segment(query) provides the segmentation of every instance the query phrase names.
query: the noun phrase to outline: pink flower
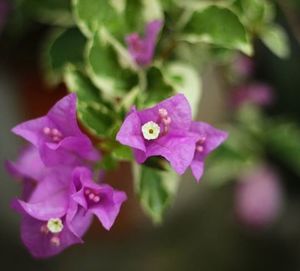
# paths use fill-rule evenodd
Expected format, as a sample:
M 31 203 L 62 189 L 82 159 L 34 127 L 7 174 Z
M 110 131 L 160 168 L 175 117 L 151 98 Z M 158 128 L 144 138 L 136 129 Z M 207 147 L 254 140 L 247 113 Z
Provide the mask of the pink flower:
M 245 55 L 241 54 L 239 55 L 238 55 L 233 64 L 233 68 L 236 74 L 240 75 L 244 77 L 249 77 L 253 74 L 255 67 L 253 59 Z
M 71 214 L 71 212 L 63 216 L 51 218 L 47 220 L 37 219 L 31 216 L 22 210 L 22 208 L 15 206 L 15 207 L 21 214 L 21 239 L 30 252 L 33 257 L 38 258 L 46 258 L 57 255 L 70 246 L 83 243 L 82 237 L 88 229 L 92 221 L 92 216 L 88 214 L 81 208 L 76 207 Z
M 191 109 L 187 100 L 184 95 L 179 94 L 161 102 L 153 107 L 138 112 L 134 107 L 123 123 L 117 135 L 117 140 L 122 144 L 132 147 L 135 155 L 137 163 L 144 163 L 147 158 L 154 156 L 161 156 L 170 162 L 171 165 L 178 174 L 183 174 L 191 163 L 194 155 L 197 140 L 199 139 L 199 135 L 189 132 L 192 121 Z
M 162 27 L 162 21 L 158 20 L 154 20 L 147 24 L 144 38 L 142 38 L 136 33 L 129 34 L 126 38 L 126 44 L 127 42 L 129 52 L 137 64 L 141 66 L 146 66 L 150 65 L 152 61 L 157 40 L 158 35 Z
M 117 135 L 117 140 L 122 144 L 132 147 L 137 163 L 144 163 L 147 158 L 154 156 L 160 156 L 169 161 L 172 167 L 179 175 L 183 174 L 190 165 L 194 175 L 198 181 L 202 175 L 205 157 L 222 143 L 227 137 L 226 133 L 216 129 L 206 123 L 192 122 L 192 117 L 190 105 L 184 95 L 178 94 L 157 104 L 153 107 L 138 112 L 134 107 L 124 121 Z
M 235 107 L 239 107 L 243 105 L 248 103 L 260 106 L 266 106 L 271 105 L 274 99 L 274 93 L 272 87 L 266 84 L 262 83 L 251 83 L 253 84 L 243 85 L 237 88 L 233 91 L 232 98 L 232 103 Z
M 73 181 L 77 192 L 71 196 L 73 200 L 77 203 L 89 214 L 94 214 L 99 220 L 102 224 L 105 229 L 109 230 L 114 223 L 119 213 L 122 204 L 128 198 L 124 192 L 113 189 L 111 186 L 104 184 L 96 184 L 93 180 L 92 172 L 87 168 L 81 167 L 76 169 L 73 173 Z
M 89 138 L 81 132 L 78 126 L 77 121 L 76 103 L 77 99 L 75 94 L 69 94 L 54 105 L 47 114 L 47 115 L 33 120 L 27 121 L 16 126 L 12 131 L 34 145 L 38 149 L 41 159 L 46 166 L 67 165 L 81 165 L 83 159 L 93 161 L 100 159 L 99 153 L 94 148 Z

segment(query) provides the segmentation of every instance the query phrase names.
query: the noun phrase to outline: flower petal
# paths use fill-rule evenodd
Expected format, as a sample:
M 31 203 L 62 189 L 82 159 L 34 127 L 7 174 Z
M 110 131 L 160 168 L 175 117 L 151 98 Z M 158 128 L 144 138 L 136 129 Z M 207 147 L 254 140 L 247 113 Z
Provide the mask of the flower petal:
M 84 235 L 90 226 L 92 222 L 93 216 L 93 214 L 87 212 L 82 208 L 78 207 L 76 212 L 72 219 L 70 220 L 67 219 L 68 226 L 69 228 L 76 236 L 81 237 Z
M 208 154 L 214 150 L 224 142 L 228 137 L 228 133 L 224 131 L 217 129 L 210 125 L 204 122 L 193 122 L 191 126 L 191 131 L 205 137 L 205 146 L 204 150 L 203 155 L 207 155 Z
M 193 160 L 191 164 L 191 168 L 193 175 L 195 178 L 197 182 L 199 182 L 203 174 L 204 170 L 204 162 L 200 160 Z
M 159 103 L 155 106 L 151 108 L 138 112 L 140 119 L 142 124 L 152 121 L 157 122 L 159 115 L 159 109 L 167 109 L 168 114 L 172 121 L 170 127 L 170 131 L 175 130 L 189 130 L 192 122 L 192 117 L 191 108 L 187 99 L 183 94 L 178 94 Z
M 10 174 L 12 174 L 14 177 L 23 179 L 26 178 L 37 181 L 41 180 L 48 174 L 49 170 L 44 164 L 40 158 L 39 154 L 38 149 L 31 145 L 23 149 L 20 154 L 16 162 L 7 161 L 6 163 L 6 167 Z
M 147 157 L 154 156 L 162 156 L 169 161 L 174 170 L 179 174 L 182 175 L 190 165 L 194 156 L 195 150 L 195 146 L 197 138 L 194 134 L 182 131 L 180 132 L 174 132 L 162 137 L 148 145 L 146 153 Z
M 41 141 L 44 135 L 43 134 L 43 128 L 45 127 L 49 127 L 53 126 L 52 122 L 46 117 L 42 117 L 35 119 L 24 122 L 18 125 L 12 129 L 13 133 L 22 137 L 26 140 L 31 143 L 36 147 L 39 147 Z
M 141 123 L 137 112 L 133 111 L 127 116 L 120 129 L 118 133 L 116 138 L 121 144 L 129 146 L 133 148 L 138 149 L 142 151 L 145 151 L 145 147 L 144 140 L 141 134 Z
M 153 50 L 157 41 L 157 37 L 163 25 L 163 21 L 159 20 L 155 20 L 153 21 L 152 21 L 147 24 L 146 31 L 145 39 L 147 44 L 151 45 L 153 48 Z
M 47 220 L 54 217 L 59 217 L 64 216 L 66 212 L 68 207 L 69 197 L 69 185 L 67 181 L 71 177 L 66 176 L 67 180 L 61 180 L 61 177 L 56 174 L 52 174 L 48 176 L 43 181 L 39 183 L 32 193 L 28 202 L 26 202 L 19 200 L 19 203 L 26 213 L 35 218 L 41 220 Z
M 96 215 L 103 226 L 106 230 L 110 230 L 110 229 L 114 223 L 119 213 L 122 204 L 127 198 L 126 194 L 125 193 L 120 191 L 114 190 L 110 187 L 106 187 L 111 190 L 112 194 L 108 191 L 106 191 L 107 199 L 106 197 L 105 202 L 94 208 L 93 208 L 92 212 Z
M 79 128 L 77 122 L 77 114 L 76 107 L 77 97 L 75 93 L 71 93 L 60 100 L 50 109 L 47 115 L 47 116 L 52 122 L 56 124 L 58 129 L 63 132 L 64 136 L 74 135 L 78 135 L 78 136 L 82 135 L 82 133 Z

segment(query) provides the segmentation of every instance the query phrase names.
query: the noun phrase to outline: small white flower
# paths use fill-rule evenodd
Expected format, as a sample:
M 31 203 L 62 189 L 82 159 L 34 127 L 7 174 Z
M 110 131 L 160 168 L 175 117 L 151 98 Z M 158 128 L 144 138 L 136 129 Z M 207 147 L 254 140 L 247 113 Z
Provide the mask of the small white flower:
M 160 133 L 160 126 L 156 123 L 152 121 L 149 121 L 143 125 L 141 129 L 143 134 L 143 137 L 147 140 L 154 140 L 158 138 Z
M 48 220 L 47 225 L 48 230 L 52 233 L 59 233 L 63 230 L 63 226 L 64 227 L 61 219 L 59 218 L 50 218 L 52 219 Z

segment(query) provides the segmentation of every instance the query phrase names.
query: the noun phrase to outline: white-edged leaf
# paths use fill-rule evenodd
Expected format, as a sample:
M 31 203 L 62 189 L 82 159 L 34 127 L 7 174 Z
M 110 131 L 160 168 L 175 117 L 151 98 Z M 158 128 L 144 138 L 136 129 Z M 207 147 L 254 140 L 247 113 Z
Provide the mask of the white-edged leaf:
M 173 170 L 169 169 L 165 171 L 160 170 L 141 165 L 133 164 L 133 170 L 135 181 L 135 190 L 140 200 L 140 202 L 146 214 L 151 218 L 154 223 L 160 223 L 166 210 L 172 202 L 176 193 L 179 184 L 180 176 L 176 174 Z
M 199 11 L 195 11 L 192 16 L 190 20 L 187 24 L 184 30 L 185 34 L 183 38 L 184 39 L 190 42 L 203 42 L 230 49 L 236 49 L 241 51 L 248 55 L 251 55 L 253 50 L 251 45 L 249 42 L 249 38 L 247 32 L 245 28 L 235 13 L 229 9 L 221 6 L 211 5 Z
M 261 33 L 261 38 L 264 44 L 276 55 L 281 58 L 285 58 L 289 57 L 290 53 L 290 46 L 289 39 L 285 31 L 281 26 L 277 25 L 272 25 L 268 27 Z
M 192 110 L 193 116 L 197 116 L 197 111 L 202 94 L 202 84 L 200 75 L 191 65 L 184 63 L 177 62 L 173 62 L 168 65 L 164 71 L 164 74 L 169 82 L 170 82 L 176 91 L 185 95 L 190 103 Z
M 146 22 L 151 22 L 149 21 L 160 19 L 158 20 L 163 20 L 164 15 L 163 12 L 162 7 L 159 0 L 150 0 L 152 1 L 147 0 L 143 0 L 144 9 L 143 11 L 143 15 Z

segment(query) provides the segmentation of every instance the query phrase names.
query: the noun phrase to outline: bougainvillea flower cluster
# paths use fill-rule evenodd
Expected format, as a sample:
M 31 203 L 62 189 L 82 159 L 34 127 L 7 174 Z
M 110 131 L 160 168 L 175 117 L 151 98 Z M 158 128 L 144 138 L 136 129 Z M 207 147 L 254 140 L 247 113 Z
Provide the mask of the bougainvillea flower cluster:
M 13 208 L 20 213 L 22 218 L 21 233 L 22 240 L 33 256 L 43 258 L 55 255 L 71 245 L 83 242 L 82 237 L 90 226 L 93 216 L 97 218 L 105 229 L 109 230 L 115 222 L 122 204 L 126 199 L 126 193 L 114 189 L 100 180 L 93 180 L 93 165 L 101 159 L 99 152 L 95 149 L 91 141 L 78 127 L 76 114 L 76 94 L 70 94 L 55 104 L 53 108 L 43 117 L 25 122 L 13 128 L 13 132 L 26 140 L 30 143 L 21 153 L 16 162 L 8 162 L 7 167 L 12 175 L 22 180 L 23 186 L 23 192 L 21 198 L 13 200 Z M 190 105 L 184 95 L 178 94 L 157 104 L 151 108 L 139 111 L 134 106 L 124 121 L 116 138 L 121 143 L 133 148 L 135 157 L 138 163 L 144 163 L 149 157 L 160 156 L 169 161 L 171 165 L 178 174 L 183 174 L 189 166 L 198 182 L 204 172 L 204 161 L 207 155 L 219 146 L 227 137 L 227 133 L 217 129 L 205 123 L 192 121 L 192 115 Z
M 159 20 L 155 20 L 150 22 L 146 25 L 145 34 L 146 35 L 142 38 L 136 33 L 132 33 L 128 35 L 125 39 L 128 47 L 128 50 L 130 54 L 137 64 L 141 66 L 148 66 L 152 61 L 157 40 L 158 35 L 163 25 L 163 22 Z
M 238 76 L 244 77 L 246 78 L 252 76 L 255 70 L 255 64 L 252 58 L 249 57 L 243 54 L 239 54 L 234 61 L 233 66 L 232 65 L 234 73 Z
M 178 94 L 159 103 L 151 108 L 139 111 L 134 107 L 126 118 L 117 135 L 117 139 L 120 143 L 132 147 L 137 163 L 144 163 L 149 157 L 160 156 L 169 161 L 172 167 L 179 175 L 183 174 L 190 166 L 195 179 L 199 181 L 203 173 L 204 161 L 207 155 L 227 139 L 227 133 L 217 129 L 205 123 L 192 121 L 192 115 L 191 108 L 186 98 L 183 94 Z
M 76 118 L 76 94 L 70 94 L 58 102 L 49 112 L 46 116 L 23 123 L 14 128 L 13 132 L 27 140 L 30 144 L 21 154 L 17 162 L 7 162 L 8 168 L 12 175 L 22 180 L 23 186 L 23 193 L 21 198 L 13 201 L 13 208 L 20 213 L 22 218 L 21 227 L 21 239 L 34 257 L 43 258 L 55 255 L 71 245 L 83 242 L 82 238 L 89 227 L 95 214 L 105 229 L 109 230 L 113 225 L 122 204 L 126 199 L 126 193 L 114 189 L 108 185 L 104 184 L 99 180 L 93 181 L 92 167 L 95 162 L 100 159 L 100 154 L 93 146 L 89 138 L 79 130 Z

